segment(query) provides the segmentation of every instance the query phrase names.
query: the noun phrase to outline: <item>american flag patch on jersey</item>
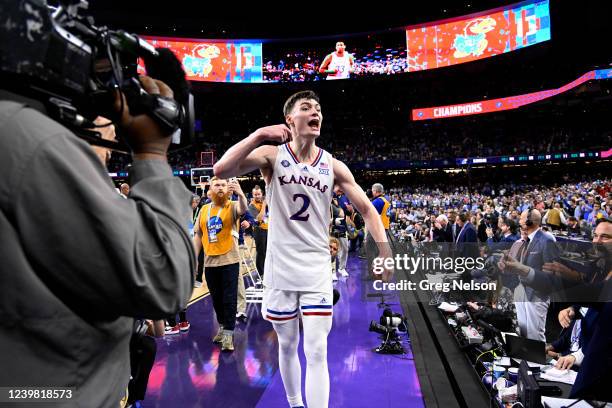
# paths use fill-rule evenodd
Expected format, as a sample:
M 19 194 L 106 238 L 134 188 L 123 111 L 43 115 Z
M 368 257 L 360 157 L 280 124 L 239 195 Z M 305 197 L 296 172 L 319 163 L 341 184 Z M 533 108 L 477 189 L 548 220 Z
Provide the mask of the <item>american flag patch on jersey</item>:
M 320 165 L 320 168 L 325 169 L 329 169 L 329 167 L 327 163 L 322 162 L 318 165 Z

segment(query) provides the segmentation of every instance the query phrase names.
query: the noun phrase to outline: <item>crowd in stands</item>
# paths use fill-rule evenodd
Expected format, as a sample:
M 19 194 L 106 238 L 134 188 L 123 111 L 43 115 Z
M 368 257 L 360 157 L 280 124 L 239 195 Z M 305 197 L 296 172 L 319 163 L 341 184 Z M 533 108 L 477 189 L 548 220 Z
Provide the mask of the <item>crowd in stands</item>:
M 612 180 L 606 179 L 601 181 L 565 184 L 555 187 L 525 184 L 521 185 L 501 185 L 494 188 L 484 188 L 478 193 L 470 194 L 467 186 L 448 187 L 428 186 L 393 188 L 389 190 L 392 212 L 392 219 L 396 224 L 396 234 L 403 235 L 418 233 L 415 237 L 418 241 L 434 241 L 435 218 L 440 215 L 452 213 L 455 217 L 460 213 L 468 213 L 474 227 L 479 227 L 485 223 L 489 224 L 494 234 L 499 233 L 498 217 L 508 218 L 517 223 L 520 215 L 524 210 L 535 209 L 539 210 L 550 228 L 554 230 L 569 230 L 575 220 L 578 224 L 578 228 L 573 228 L 573 233 L 590 237 L 598 219 L 612 217 Z M 560 216 L 553 219 L 545 216 L 549 212 L 560 212 Z M 482 243 L 486 242 L 489 237 L 481 232 L 478 237 Z
M 362 130 L 358 128 L 355 133 L 343 132 L 340 137 L 321 137 L 321 146 L 330 152 L 337 158 L 347 163 L 377 163 L 389 160 L 452 160 L 463 157 L 481 157 L 526 154 L 546 154 L 608 150 L 612 144 L 612 134 L 596 135 L 586 132 L 554 131 L 539 137 L 521 134 L 514 135 L 502 134 L 483 138 L 471 135 L 465 129 L 451 135 L 449 131 L 433 132 L 429 128 L 415 127 L 405 133 L 391 134 L 378 126 Z M 192 146 L 169 153 L 169 162 L 173 168 L 187 169 L 198 166 L 200 161 L 199 151 L 213 151 L 218 158 L 235 139 L 230 136 L 217 143 L 201 143 L 196 147 Z M 114 172 L 123 169 L 129 163 L 128 156 L 114 155 L 110 165 Z

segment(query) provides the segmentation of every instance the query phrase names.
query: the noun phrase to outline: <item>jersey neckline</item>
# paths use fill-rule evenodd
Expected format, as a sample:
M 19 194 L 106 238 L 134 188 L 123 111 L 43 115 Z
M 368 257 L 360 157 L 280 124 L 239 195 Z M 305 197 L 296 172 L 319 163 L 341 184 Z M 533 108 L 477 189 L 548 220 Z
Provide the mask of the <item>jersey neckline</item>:
M 296 164 L 300 165 L 301 164 L 305 164 L 307 163 L 302 163 L 298 160 L 297 156 L 293 151 L 291 148 L 289 143 L 286 143 L 285 146 L 287 151 L 292 158 Z M 319 146 L 318 148 L 318 152 L 314 160 L 310 165 L 312 167 L 316 167 L 316 166 L 319 162 L 321 159 L 323 151 Z

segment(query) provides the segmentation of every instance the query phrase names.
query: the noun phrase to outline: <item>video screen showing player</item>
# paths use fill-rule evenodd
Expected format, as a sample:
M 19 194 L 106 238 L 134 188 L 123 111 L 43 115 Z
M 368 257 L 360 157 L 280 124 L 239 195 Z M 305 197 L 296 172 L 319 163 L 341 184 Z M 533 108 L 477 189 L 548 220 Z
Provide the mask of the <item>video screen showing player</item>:
M 331 53 L 326 56 L 319 69 L 319 73 L 327 74 L 326 79 L 329 80 L 346 79 L 350 78 L 350 74 L 354 72 L 355 63 L 354 58 L 350 53 L 346 52 L 346 44 L 342 41 L 338 41 L 336 44 L 336 51 Z

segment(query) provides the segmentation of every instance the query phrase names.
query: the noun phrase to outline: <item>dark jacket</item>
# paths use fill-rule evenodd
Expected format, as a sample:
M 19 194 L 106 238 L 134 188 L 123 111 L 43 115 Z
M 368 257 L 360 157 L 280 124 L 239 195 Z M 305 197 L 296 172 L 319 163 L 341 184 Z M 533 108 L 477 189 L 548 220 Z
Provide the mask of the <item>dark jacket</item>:
M 471 258 L 476 258 L 479 256 L 479 252 L 477 234 L 476 230 L 473 225 L 468 221 L 460 231 L 457 240 L 456 244 L 457 248 L 456 255 L 460 257 Z
M 453 241 L 452 230 L 452 225 L 449 221 L 447 224 L 445 228 L 434 228 L 433 233 L 433 237 L 434 241 L 442 243 L 447 242 L 449 243 Z

